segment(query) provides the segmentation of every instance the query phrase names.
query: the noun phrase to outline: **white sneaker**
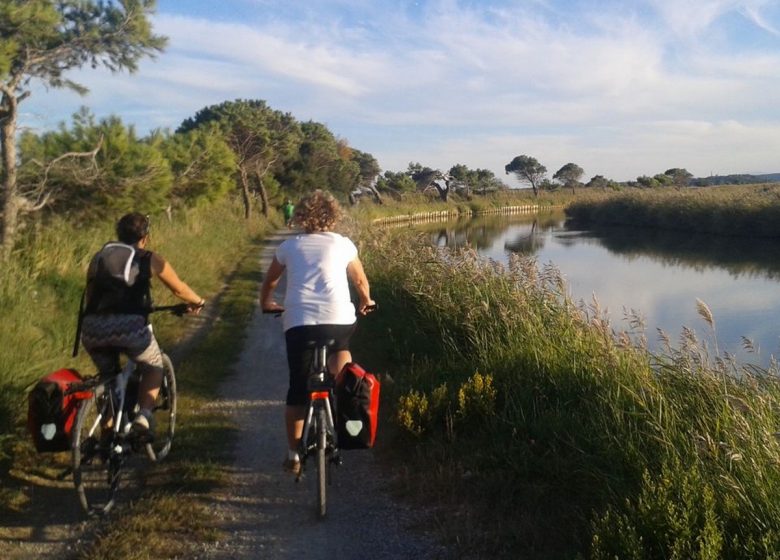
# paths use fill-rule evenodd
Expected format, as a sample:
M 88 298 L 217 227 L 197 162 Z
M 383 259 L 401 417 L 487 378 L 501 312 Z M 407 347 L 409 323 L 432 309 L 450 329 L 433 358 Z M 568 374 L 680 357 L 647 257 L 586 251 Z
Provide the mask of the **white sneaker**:
M 141 409 L 134 419 L 132 423 L 132 431 L 140 434 L 143 433 L 149 433 L 152 429 L 152 416 L 151 412 L 145 409 Z

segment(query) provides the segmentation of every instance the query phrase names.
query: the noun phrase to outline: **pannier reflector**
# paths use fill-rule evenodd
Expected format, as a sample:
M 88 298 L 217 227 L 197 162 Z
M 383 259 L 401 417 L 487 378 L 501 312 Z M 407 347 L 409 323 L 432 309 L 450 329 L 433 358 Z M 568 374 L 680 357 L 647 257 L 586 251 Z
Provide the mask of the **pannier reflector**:
M 40 430 L 42 435 L 45 440 L 52 440 L 56 434 L 57 430 L 56 425 L 52 423 L 48 423 L 42 425 Z
M 345 427 L 348 433 L 353 437 L 358 435 L 362 429 L 363 425 L 363 422 L 359 420 L 350 420 L 345 423 Z

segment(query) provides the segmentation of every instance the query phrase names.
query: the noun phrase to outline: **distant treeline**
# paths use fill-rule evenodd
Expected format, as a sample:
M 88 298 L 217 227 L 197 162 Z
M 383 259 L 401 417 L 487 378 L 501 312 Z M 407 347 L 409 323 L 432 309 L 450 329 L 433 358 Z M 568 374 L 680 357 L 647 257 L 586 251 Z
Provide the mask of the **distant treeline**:
M 780 182 L 780 173 L 773 173 L 769 174 L 761 174 L 759 175 L 745 174 L 717 175 L 706 177 L 690 179 L 689 186 L 705 186 L 728 185 L 754 184 Z

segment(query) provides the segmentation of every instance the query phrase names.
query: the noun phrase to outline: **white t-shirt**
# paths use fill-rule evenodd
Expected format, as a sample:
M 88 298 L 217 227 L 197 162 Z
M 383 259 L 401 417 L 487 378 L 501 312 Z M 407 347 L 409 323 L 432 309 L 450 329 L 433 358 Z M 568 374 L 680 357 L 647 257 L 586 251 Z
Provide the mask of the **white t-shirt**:
M 276 251 L 276 257 L 279 263 L 286 267 L 286 290 L 284 302 L 285 311 L 283 317 L 284 330 L 303 325 L 334 324 L 345 325 L 353 324 L 356 319 L 355 308 L 351 301 L 347 273 L 347 265 L 357 257 L 357 249 L 351 240 L 339 234 L 331 232 L 320 232 L 308 234 L 300 234 L 281 243 Z

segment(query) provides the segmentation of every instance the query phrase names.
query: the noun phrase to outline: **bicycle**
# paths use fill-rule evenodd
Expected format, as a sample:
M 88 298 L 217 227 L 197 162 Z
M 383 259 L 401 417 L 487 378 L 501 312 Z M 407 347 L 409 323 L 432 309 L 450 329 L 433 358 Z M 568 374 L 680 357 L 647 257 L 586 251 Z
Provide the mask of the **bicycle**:
M 327 367 L 328 349 L 334 342 L 330 340 L 316 346 L 312 368 L 307 384 L 309 395 L 302 435 L 298 450 L 302 468 L 295 480 L 299 481 L 306 467 L 307 459 L 312 456 L 316 458 L 317 480 L 317 513 L 319 518 L 324 518 L 327 512 L 327 487 L 331 482 L 331 466 L 342 464 L 339 450 L 334 418 L 336 417 L 336 403 L 334 394 L 335 382 Z
M 88 515 L 108 513 L 114 505 L 120 482 L 120 473 L 125 462 L 134 454 L 142 450 L 152 462 L 162 461 L 170 451 L 175 430 L 177 403 L 176 379 L 173 365 L 166 353 L 162 352 L 163 366 L 163 379 L 153 410 L 154 423 L 156 427 L 154 436 L 139 436 L 131 431 L 131 424 L 138 411 L 136 397 L 139 380 L 134 361 L 128 360 L 116 375 L 105 377 L 96 374 L 81 381 L 70 385 L 65 394 L 79 394 L 79 403 L 71 441 L 73 481 L 81 506 Z M 150 312 L 168 311 L 181 317 L 192 307 L 188 304 L 153 307 Z
M 316 458 L 317 480 L 317 500 L 316 509 L 318 518 L 325 518 L 327 511 L 327 488 L 331 483 L 332 467 L 342 465 L 335 422 L 336 417 L 335 378 L 329 371 L 327 365 L 329 348 L 334 344 L 335 340 L 309 341 L 308 346 L 314 348 L 314 354 L 307 383 L 308 396 L 302 434 L 298 450 L 301 466 L 301 470 L 295 480 L 299 482 L 305 470 L 307 461 L 312 455 Z M 263 313 L 280 316 L 283 310 L 264 310 Z M 367 312 L 373 311 L 378 307 L 374 304 L 368 308 Z

